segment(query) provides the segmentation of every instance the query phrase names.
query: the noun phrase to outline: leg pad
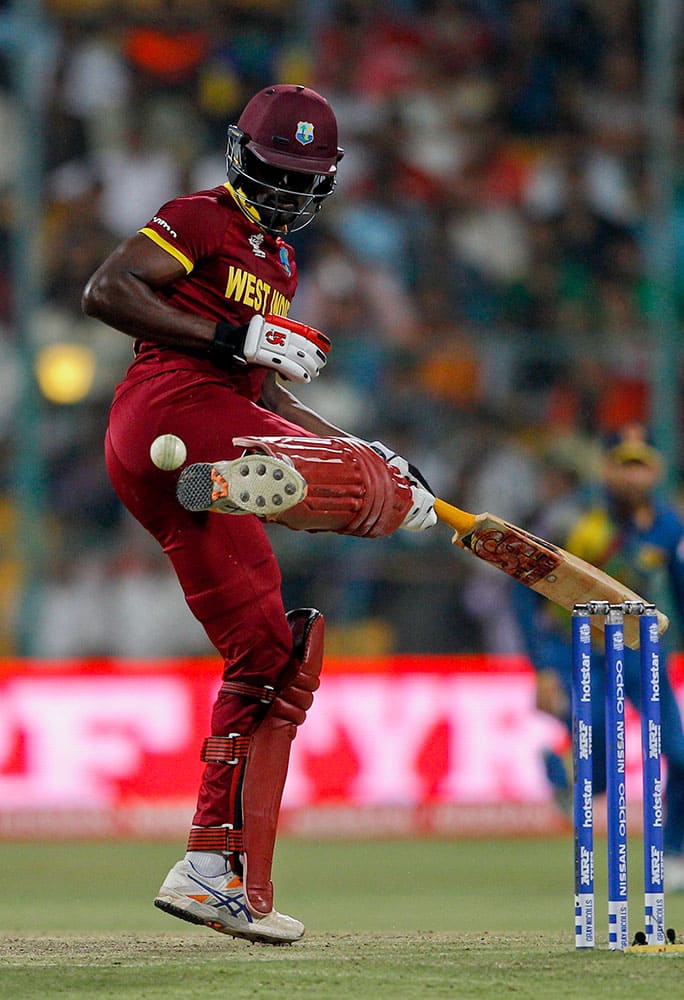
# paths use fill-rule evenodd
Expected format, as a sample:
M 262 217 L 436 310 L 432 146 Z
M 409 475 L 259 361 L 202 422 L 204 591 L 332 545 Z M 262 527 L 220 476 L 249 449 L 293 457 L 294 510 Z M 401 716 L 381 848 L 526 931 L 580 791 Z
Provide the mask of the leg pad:
M 410 484 L 365 442 L 352 438 L 268 437 L 234 438 L 234 443 L 253 453 L 262 454 L 291 465 L 306 483 L 306 491 L 301 500 L 286 510 L 274 513 L 270 518 L 295 530 L 326 531 L 369 537 L 391 534 L 401 525 L 413 502 Z
M 242 791 L 244 852 L 243 859 L 245 893 L 249 906 L 257 913 L 269 913 L 273 907 L 273 890 L 271 872 L 280 805 L 289 763 L 290 748 L 298 726 L 304 721 L 320 682 L 323 653 L 324 618 L 318 611 L 307 609 L 288 612 L 288 618 L 295 642 L 292 660 L 293 677 L 280 692 L 264 719 L 251 737 Z

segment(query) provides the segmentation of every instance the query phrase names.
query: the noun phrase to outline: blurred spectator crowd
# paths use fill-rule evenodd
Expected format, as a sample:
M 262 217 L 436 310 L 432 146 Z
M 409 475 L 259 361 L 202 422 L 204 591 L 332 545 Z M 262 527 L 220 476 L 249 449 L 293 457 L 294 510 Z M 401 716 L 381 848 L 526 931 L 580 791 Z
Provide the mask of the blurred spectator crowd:
M 38 655 L 167 655 L 210 652 L 159 552 L 122 510 L 105 476 L 101 441 L 111 394 L 131 355 L 131 341 L 80 314 L 79 299 L 85 281 L 111 248 L 146 222 L 166 199 L 224 181 L 225 130 L 253 92 L 274 81 L 301 82 L 320 90 L 336 109 L 344 153 L 338 190 L 314 226 L 294 236 L 302 279 L 291 314 L 327 332 L 335 345 L 325 374 L 299 396 L 362 438 L 383 440 L 418 464 L 438 494 L 471 511 L 493 510 L 521 524 L 534 516 L 549 461 L 564 467 L 574 483 L 591 480 L 597 439 L 626 420 L 647 417 L 650 350 L 648 330 L 650 291 L 644 268 L 645 215 L 648 202 L 643 7 L 637 0 L 262 0 L 48 0 L 43 4 L 49 41 L 43 126 L 44 180 L 40 198 L 43 295 L 31 331 L 33 351 L 67 341 L 93 352 L 94 376 L 84 399 L 67 405 L 43 401 L 41 461 L 49 492 L 45 508 L 48 544 L 41 566 L 41 596 L 31 614 L 32 652 Z M 270 529 L 283 567 L 286 605 L 318 605 L 329 620 L 332 652 L 516 651 L 520 642 L 506 609 L 506 578 L 450 546 L 447 529 L 374 541 L 290 533 L 275 526 Z M 0 405 L 2 455 L 0 603 L 4 653 L 15 652 L 20 566 L 13 541 L 12 458 L 17 448 L 12 370 L 18 347 L 13 321 L 13 282 L 8 252 L 0 249 L 0 346 L 5 393 Z M 0 68 L 0 244 L 11 245 L 19 109 L 6 52 Z

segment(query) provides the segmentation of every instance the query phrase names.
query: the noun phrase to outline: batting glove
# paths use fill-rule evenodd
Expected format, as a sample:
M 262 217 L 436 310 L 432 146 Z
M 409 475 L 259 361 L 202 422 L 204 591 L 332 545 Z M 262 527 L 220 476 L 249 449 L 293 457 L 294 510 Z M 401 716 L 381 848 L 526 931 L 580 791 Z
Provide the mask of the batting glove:
M 275 370 L 289 380 L 299 383 L 308 383 L 318 375 L 327 362 L 327 354 L 332 346 L 330 340 L 318 330 L 299 322 L 270 314 L 263 316 L 256 314 L 246 327 L 233 327 L 221 321 L 217 326 L 212 352 L 215 357 L 264 366 Z
M 434 509 L 435 496 L 426 480 L 416 467 L 378 441 L 369 443 L 371 447 L 390 465 L 396 468 L 400 474 L 409 482 L 412 492 L 413 504 L 400 527 L 406 530 L 415 531 L 425 530 L 435 525 L 438 519 Z

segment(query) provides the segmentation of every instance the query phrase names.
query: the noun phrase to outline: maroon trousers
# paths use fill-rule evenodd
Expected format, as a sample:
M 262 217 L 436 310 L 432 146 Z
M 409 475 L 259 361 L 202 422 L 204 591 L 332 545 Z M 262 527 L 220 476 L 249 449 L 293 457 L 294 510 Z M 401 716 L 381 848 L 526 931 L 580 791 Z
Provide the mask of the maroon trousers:
M 128 510 L 159 542 L 172 563 L 189 607 L 224 660 L 223 680 L 239 681 L 258 687 L 277 684 L 290 660 L 293 642 L 282 601 L 280 571 L 262 524 L 255 517 L 186 512 L 175 499 L 175 487 L 180 470 L 171 473 L 156 469 L 149 456 L 150 443 L 160 434 L 173 433 L 186 442 L 188 463 L 232 459 L 241 453 L 232 443 L 234 437 L 250 435 L 307 435 L 301 428 L 265 410 L 220 381 L 197 371 L 178 370 L 123 382 L 117 389 L 111 411 L 105 446 L 107 468 L 115 490 Z M 240 769 L 224 764 L 206 764 L 193 823 L 199 826 L 216 826 L 234 821 Z M 221 691 L 212 710 L 211 735 L 251 734 L 265 712 L 264 704 Z

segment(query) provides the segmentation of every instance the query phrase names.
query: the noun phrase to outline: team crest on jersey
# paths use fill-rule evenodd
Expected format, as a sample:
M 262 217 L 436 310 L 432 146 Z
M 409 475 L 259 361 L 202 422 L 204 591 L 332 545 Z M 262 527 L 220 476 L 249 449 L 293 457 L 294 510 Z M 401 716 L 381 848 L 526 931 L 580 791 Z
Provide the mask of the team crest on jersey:
M 292 272 L 289 257 L 288 249 L 285 247 L 281 247 L 279 252 L 279 256 L 280 262 L 286 274 L 290 276 Z
M 306 145 L 312 142 L 314 138 L 314 125 L 309 122 L 299 121 L 298 124 L 295 138 L 303 145 Z

